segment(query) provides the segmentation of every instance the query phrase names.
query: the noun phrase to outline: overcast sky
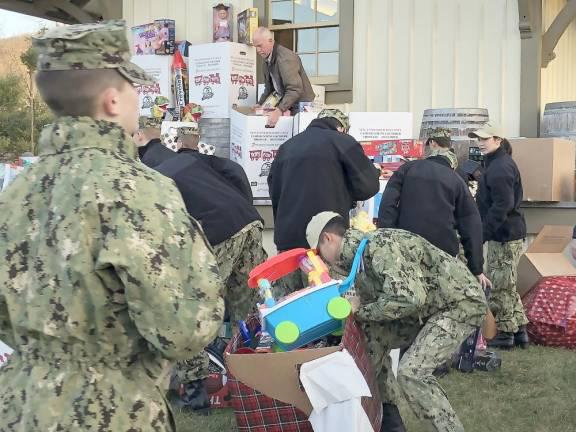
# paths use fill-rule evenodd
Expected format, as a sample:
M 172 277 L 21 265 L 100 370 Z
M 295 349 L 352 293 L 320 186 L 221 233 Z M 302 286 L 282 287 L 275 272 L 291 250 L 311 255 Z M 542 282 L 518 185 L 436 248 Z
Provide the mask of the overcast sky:
M 56 24 L 54 22 L 41 19 L 0 9 L 0 38 L 12 37 L 21 34 L 34 33 L 44 26 L 50 27 Z

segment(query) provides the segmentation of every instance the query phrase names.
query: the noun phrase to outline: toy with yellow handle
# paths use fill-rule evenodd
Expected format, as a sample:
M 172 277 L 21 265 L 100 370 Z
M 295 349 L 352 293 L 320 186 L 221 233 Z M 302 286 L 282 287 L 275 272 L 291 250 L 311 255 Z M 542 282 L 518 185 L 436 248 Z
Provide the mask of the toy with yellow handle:
M 307 274 L 310 287 L 317 286 L 331 281 L 332 279 L 329 274 L 328 268 L 325 264 L 315 252 L 314 250 L 308 250 L 300 263 L 300 267 L 303 272 Z

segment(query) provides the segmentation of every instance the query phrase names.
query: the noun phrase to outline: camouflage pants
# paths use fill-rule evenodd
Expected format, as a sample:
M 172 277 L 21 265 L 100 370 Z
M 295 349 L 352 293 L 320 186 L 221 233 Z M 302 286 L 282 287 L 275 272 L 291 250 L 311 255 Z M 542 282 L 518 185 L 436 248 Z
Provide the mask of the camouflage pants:
M 474 329 L 472 325 L 455 321 L 446 313 L 440 313 L 430 318 L 423 326 L 417 321 L 406 320 L 382 323 L 368 323 L 364 325 L 366 333 L 369 352 L 374 365 L 383 403 L 396 403 L 404 396 L 415 414 L 422 422 L 426 422 L 430 430 L 446 432 L 463 432 L 464 428 L 450 404 L 433 371 L 451 357 L 463 341 Z M 391 362 L 389 355 L 391 349 L 409 347 L 400 360 L 397 381 L 392 373 Z
M 522 302 L 516 288 L 517 278 L 517 268 L 519 260 L 523 250 L 523 239 L 506 243 L 488 242 L 488 249 L 487 264 L 488 270 L 487 275 L 493 284 L 490 300 L 490 308 L 496 320 L 498 330 L 505 332 L 517 332 L 519 327 L 527 324 L 528 320 L 525 314 Z
M 226 309 L 230 317 L 230 321 L 233 325 L 239 320 L 245 319 L 248 314 L 256 310 L 256 304 L 259 300 L 258 290 L 249 288 L 247 284 L 250 271 L 259 264 L 267 259 L 267 255 L 262 245 L 262 236 L 263 226 L 261 222 L 257 221 L 248 225 L 229 239 L 213 247 L 222 279 L 226 281 L 224 296 Z M 182 382 L 187 382 L 205 378 L 209 375 L 208 368 L 209 360 L 206 352 L 201 352 L 194 357 L 177 363 L 173 372 L 173 379 Z

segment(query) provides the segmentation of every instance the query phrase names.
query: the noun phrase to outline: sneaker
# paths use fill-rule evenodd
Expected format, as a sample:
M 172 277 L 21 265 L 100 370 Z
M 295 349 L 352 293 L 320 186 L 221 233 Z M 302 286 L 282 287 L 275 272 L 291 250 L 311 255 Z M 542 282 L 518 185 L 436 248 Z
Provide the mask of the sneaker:
M 526 326 L 521 326 L 518 331 L 519 332 L 514 333 L 514 345 L 517 346 L 521 347 L 523 349 L 527 348 L 529 344 L 529 337 L 526 328 Z
M 381 427 L 380 432 L 406 432 L 404 425 L 397 406 L 392 404 L 384 403 L 383 406 L 383 412 L 382 423 Z
M 514 346 L 514 333 L 508 332 L 504 332 L 498 331 L 497 336 L 488 342 L 488 347 L 494 348 L 507 349 L 512 349 Z
M 183 385 L 182 383 L 179 398 L 174 401 L 174 406 L 184 411 L 190 411 L 196 414 L 206 415 L 210 415 L 210 402 L 205 384 L 205 380 L 196 380 Z

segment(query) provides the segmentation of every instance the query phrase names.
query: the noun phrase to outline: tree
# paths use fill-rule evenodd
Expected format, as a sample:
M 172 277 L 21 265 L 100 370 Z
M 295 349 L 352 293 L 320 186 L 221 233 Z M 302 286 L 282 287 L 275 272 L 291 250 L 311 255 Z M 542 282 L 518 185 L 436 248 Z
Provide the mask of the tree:
M 51 121 L 52 116 L 44 103 L 35 95 L 33 103 L 29 104 L 30 100 L 25 81 L 22 76 L 13 74 L 0 78 L 0 161 L 10 161 L 24 152 L 30 152 L 35 153 L 35 139 L 30 139 L 36 137 L 43 126 Z
M 32 153 L 35 153 L 35 138 L 34 134 L 36 115 L 35 116 L 36 106 L 36 91 L 34 83 L 34 74 L 36 69 L 38 54 L 31 44 L 28 49 L 20 55 L 20 59 L 22 63 L 27 69 L 28 75 L 26 82 L 26 93 L 29 111 L 30 123 L 30 146 Z

